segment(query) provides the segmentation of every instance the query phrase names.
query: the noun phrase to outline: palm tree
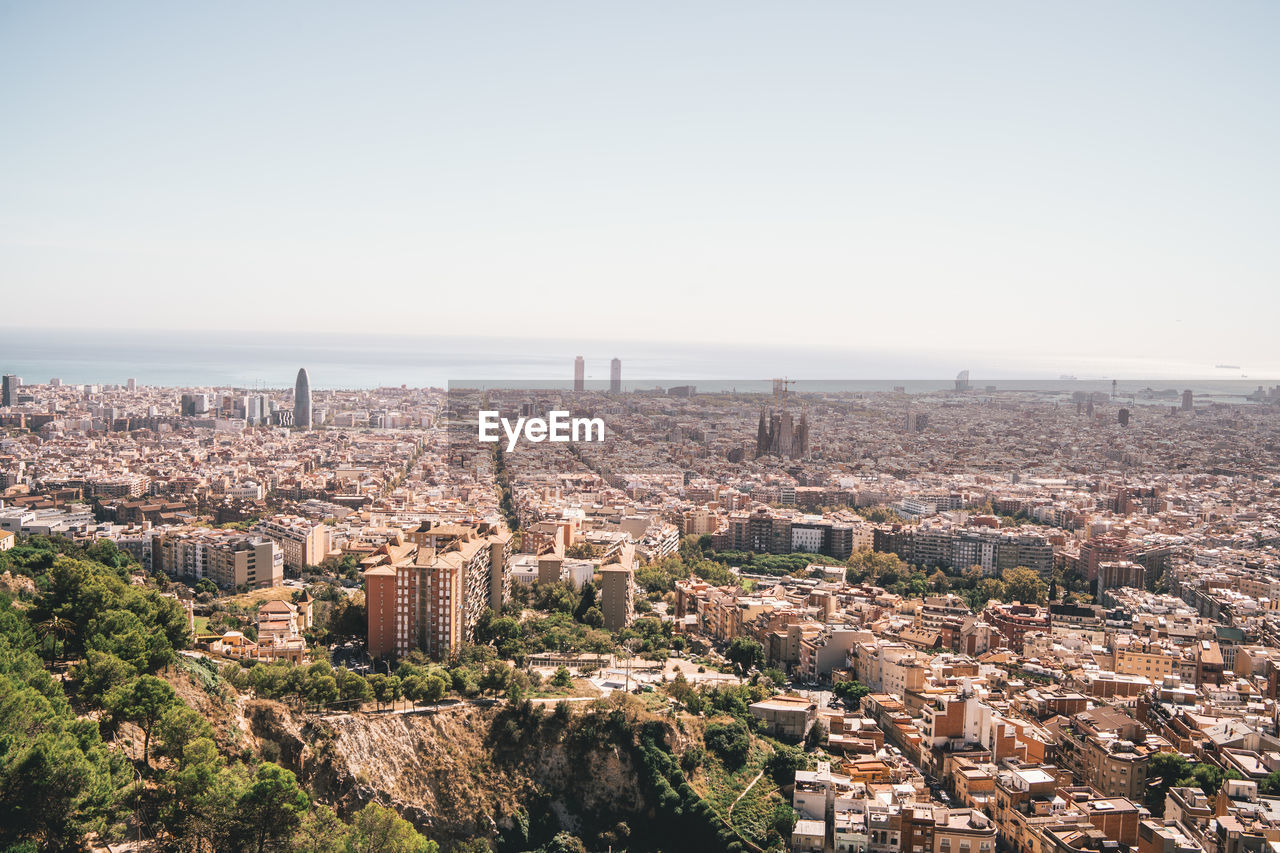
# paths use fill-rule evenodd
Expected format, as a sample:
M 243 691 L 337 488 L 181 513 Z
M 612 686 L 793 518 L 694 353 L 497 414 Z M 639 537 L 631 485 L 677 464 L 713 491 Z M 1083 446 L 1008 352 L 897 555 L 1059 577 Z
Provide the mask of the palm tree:
M 38 635 L 43 639 L 53 638 L 54 644 L 54 653 L 55 661 L 60 660 L 65 650 L 66 640 L 75 633 L 76 629 L 74 623 L 57 615 L 53 615 L 48 619 L 38 623 L 35 627 Z

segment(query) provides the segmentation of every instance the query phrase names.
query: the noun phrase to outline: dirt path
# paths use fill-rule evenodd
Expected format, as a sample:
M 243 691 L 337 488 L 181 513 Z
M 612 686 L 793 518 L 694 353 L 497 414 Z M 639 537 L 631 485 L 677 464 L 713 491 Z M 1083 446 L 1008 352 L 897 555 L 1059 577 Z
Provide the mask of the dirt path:
M 730 806 L 727 812 L 726 819 L 731 822 L 733 809 L 737 804 L 751 789 L 762 776 L 764 771 L 763 768 L 742 791 Z

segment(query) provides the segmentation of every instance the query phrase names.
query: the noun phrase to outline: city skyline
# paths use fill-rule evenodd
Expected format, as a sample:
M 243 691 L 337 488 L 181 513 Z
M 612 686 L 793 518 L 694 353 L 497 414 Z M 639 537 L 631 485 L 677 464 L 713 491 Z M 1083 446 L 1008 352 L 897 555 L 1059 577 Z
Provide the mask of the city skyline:
M 1274 346 L 1280 219 L 1280 4 L 1263 2 L 925 3 L 747 0 L 504 3 L 28 3 L 0 0 L 0 770 L 0 851 L 508 853 L 1280 853 L 1280 351 Z
M 1280 364 L 1268 370 L 1254 363 L 1216 363 L 1155 359 L 1062 358 L 1044 354 L 1002 359 L 987 353 L 905 346 L 891 350 L 845 349 L 771 342 L 733 344 L 634 342 L 611 340 L 528 339 L 505 336 L 484 337 L 381 335 L 374 340 L 317 334 L 220 331 L 168 332 L 159 330 L 0 328 L 0 368 L 38 382 L 54 377 L 77 383 L 117 382 L 122 375 L 153 385 L 232 385 L 240 387 L 284 387 L 293 383 L 298 362 L 321 368 L 324 389 L 385 385 L 441 386 L 458 380 L 515 381 L 566 378 L 566 362 L 581 349 L 586 355 L 584 379 L 592 383 L 606 380 L 606 362 L 619 357 L 627 363 L 627 384 L 680 381 L 761 381 L 778 375 L 804 381 L 950 381 L 959 368 L 969 369 L 975 379 L 1053 381 L 1072 375 L 1080 380 L 1235 382 L 1263 382 L 1280 377 Z

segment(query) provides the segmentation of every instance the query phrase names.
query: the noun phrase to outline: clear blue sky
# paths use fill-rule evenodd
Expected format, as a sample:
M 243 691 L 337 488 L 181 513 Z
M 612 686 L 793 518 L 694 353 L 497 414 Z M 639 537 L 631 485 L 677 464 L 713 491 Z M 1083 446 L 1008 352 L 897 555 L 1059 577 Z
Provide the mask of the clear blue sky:
M 882 2 L 126 3 L 4 2 L 0 11 L 0 325 L 392 331 L 814 343 L 995 353 L 1013 366 L 1032 353 L 1242 365 L 1251 375 L 1280 374 L 1274 329 L 1280 302 L 1280 3 L 886 3 Z

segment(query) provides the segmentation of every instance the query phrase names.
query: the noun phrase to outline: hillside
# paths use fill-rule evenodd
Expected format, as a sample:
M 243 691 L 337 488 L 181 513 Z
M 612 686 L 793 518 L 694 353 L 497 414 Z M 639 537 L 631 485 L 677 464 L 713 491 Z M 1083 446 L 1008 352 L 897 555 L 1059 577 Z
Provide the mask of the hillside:
M 677 758 L 692 746 L 701 751 L 700 738 L 670 720 L 658 720 L 621 696 L 583 713 L 545 712 L 535 707 L 501 708 L 462 704 L 412 714 L 300 715 L 281 703 L 258 700 L 246 702 L 245 714 L 258 750 L 295 772 L 315 795 L 333 801 L 341 813 L 355 810 L 372 799 L 391 805 L 429 837 L 447 846 L 471 839 L 489 838 L 501 849 L 522 850 L 538 847 L 561 829 L 583 838 L 589 849 L 635 845 L 632 849 L 649 849 L 658 840 L 667 849 L 680 849 L 682 841 L 652 823 L 666 808 L 656 793 L 655 777 L 642 759 L 641 732 L 648 732 L 657 748 Z

